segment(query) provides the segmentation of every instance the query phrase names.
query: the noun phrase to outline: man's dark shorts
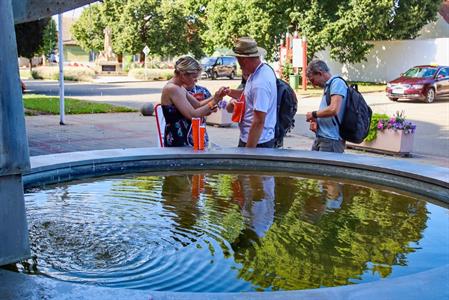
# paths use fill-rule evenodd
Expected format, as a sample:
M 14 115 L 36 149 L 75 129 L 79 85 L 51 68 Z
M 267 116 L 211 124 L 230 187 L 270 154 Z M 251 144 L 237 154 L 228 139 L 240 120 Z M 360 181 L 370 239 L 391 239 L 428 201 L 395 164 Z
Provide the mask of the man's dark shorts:
M 257 145 L 257 148 L 274 148 L 275 144 L 275 140 L 273 139 L 267 142 L 263 143 Z M 246 143 L 241 140 L 239 140 L 238 148 L 239 147 L 246 147 Z
M 312 151 L 332 152 L 339 153 L 343 153 L 345 148 L 345 141 L 341 140 L 336 140 L 325 138 L 320 137 L 316 137 L 312 147 Z

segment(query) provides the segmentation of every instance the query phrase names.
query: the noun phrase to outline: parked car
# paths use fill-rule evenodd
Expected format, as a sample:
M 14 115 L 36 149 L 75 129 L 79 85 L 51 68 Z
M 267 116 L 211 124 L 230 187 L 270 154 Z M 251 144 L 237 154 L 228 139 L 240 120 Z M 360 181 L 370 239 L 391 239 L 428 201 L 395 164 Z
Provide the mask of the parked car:
M 405 99 L 416 99 L 425 101 L 428 103 L 432 103 L 436 98 L 445 97 L 449 97 L 449 66 L 431 65 L 422 65 L 420 66 L 416 66 L 401 74 L 401 76 L 387 83 L 386 91 L 388 99 L 395 101 L 402 98 Z
M 216 79 L 219 77 L 227 77 L 232 79 L 236 76 L 237 70 L 237 61 L 235 57 L 231 56 L 220 56 L 218 57 L 207 57 L 202 59 L 201 62 L 203 68 L 203 72 L 202 76 L 207 78 Z

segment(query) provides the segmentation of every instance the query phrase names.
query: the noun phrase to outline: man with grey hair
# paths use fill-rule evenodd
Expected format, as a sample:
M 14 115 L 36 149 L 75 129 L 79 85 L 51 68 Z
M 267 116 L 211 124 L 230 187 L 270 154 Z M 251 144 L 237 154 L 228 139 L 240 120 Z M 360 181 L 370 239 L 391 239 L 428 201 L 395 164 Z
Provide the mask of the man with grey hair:
M 339 120 L 342 120 L 345 112 L 343 108 L 345 107 L 347 91 L 347 85 L 342 79 L 331 75 L 330 70 L 326 63 L 320 60 L 313 60 L 307 67 L 306 75 L 308 79 L 314 86 L 318 86 L 324 89 L 322 98 L 319 109 L 311 112 L 307 112 L 305 121 L 310 122 L 310 130 L 315 132 L 316 137 L 312 147 L 312 151 L 319 151 L 343 153 L 345 148 L 345 142 L 341 137 L 339 133 Z M 327 100 L 326 97 L 328 90 L 330 93 L 330 104 Z

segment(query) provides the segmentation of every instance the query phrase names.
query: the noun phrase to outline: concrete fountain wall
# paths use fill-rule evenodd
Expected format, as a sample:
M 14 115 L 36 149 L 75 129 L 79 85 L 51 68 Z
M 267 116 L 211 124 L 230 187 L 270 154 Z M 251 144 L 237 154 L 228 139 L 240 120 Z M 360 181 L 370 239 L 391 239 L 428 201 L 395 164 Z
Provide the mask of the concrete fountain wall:
M 120 149 L 70 153 L 31 157 L 32 169 L 24 175 L 24 187 L 40 186 L 90 177 L 138 172 L 149 172 L 185 170 L 233 170 L 286 172 L 343 178 L 367 182 L 395 188 L 434 199 L 436 204 L 449 207 L 449 169 L 410 163 L 401 160 L 377 158 L 357 155 L 312 152 L 307 151 L 259 149 L 218 149 L 195 153 L 190 149 L 170 149 L 144 148 L 140 149 Z M 140 299 L 370 299 L 449 299 L 449 264 L 431 270 L 397 278 L 362 284 L 329 288 L 295 291 L 255 293 L 182 293 L 141 291 L 125 289 L 106 288 L 66 283 L 38 276 L 31 276 L 0 270 L 0 294 L 12 298 L 87 299 L 117 299 L 121 298 Z

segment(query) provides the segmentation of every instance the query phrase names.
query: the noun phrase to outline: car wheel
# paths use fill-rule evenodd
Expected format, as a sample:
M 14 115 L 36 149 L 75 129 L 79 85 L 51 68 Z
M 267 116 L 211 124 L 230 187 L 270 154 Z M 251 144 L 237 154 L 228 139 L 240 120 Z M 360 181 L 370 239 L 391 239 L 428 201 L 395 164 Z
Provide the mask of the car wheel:
M 217 72 L 212 72 L 211 79 L 214 80 L 218 78 L 218 76 Z
M 392 101 L 398 101 L 398 98 L 390 98 L 392 97 L 388 98 Z
M 230 80 L 234 79 L 235 75 L 235 73 L 236 72 L 232 71 L 229 77 L 229 79 L 232 79 Z
M 435 90 L 433 88 L 429 88 L 426 93 L 425 100 L 428 103 L 432 103 L 434 101 L 435 97 Z

